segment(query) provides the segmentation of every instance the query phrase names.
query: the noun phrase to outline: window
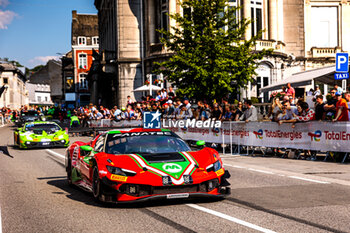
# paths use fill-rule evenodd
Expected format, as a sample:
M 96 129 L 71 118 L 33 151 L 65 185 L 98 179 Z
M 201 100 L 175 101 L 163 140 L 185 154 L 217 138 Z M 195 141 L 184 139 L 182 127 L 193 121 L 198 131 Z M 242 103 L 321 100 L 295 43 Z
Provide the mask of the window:
M 99 38 L 97 37 L 92 37 L 92 44 L 94 45 L 98 45 L 99 43 Z
M 86 37 L 78 37 L 78 45 L 86 45 Z
M 88 82 L 86 78 L 87 76 L 87 74 L 79 74 L 79 89 L 88 89 Z
M 78 58 L 78 65 L 80 69 L 87 69 L 87 54 L 83 53 L 80 53 L 78 56 L 79 60 Z
M 8 78 L 3 78 L 3 84 L 8 84 Z
M 45 102 L 48 102 L 48 97 L 45 97 Z
M 258 32 L 262 30 L 262 0 L 253 0 L 255 1 L 251 1 L 251 21 L 252 19 L 251 26 L 251 30 L 252 36 L 256 36 L 258 33 Z
M 165 29 L 163 30 L 168 31 L 169 29 L 168 11 L 168 0 L 161 0 L 161 29 Z M 164 36 L 163 34 L 162 37 Z
M 41 96 L 38 96 L 37 98 L 38 102 L 41 102 Z
M 311 7 L 311 35 L 312 47 L 334 47 L 338 46 L 338 16 L 337 11 L 338 11 L 337 7 Z
M 235 7 L 239 7 L 238 6 L 237 0 L 229 0 L 229 6 L 231 9 Z M 237 10 L 235 11 L 234 12 L 234 16 L 236 19 L 235 18 L 235 23 L 237 23 L 239 19 L 239 11 Z M 229 26 L 229 30 L 236 30 L 236 25 L 232 26 Z

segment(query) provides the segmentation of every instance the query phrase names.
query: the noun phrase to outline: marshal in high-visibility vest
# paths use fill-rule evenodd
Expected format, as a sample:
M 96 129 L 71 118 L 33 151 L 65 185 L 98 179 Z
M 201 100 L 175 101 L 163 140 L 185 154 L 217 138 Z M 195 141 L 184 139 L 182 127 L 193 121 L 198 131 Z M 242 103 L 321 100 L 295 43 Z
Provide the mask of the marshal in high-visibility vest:
M 78 127 L 80 124 L 79 118 L 76 116 L 71 116 L 70 119 L 70 127 Z

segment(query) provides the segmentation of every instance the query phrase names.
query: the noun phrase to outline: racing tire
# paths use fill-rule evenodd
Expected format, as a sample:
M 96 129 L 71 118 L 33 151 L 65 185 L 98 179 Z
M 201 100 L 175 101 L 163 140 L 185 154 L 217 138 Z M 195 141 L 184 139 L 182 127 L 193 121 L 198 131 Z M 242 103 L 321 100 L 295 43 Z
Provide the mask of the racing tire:
M 92 190 L 93 196 L 95 200 L 95 201 L 100 202 L 100 198 L 103 191 L 102 188 L 101 179 L 99 177 L 99 171 L 97 166 L 95 165 L 93 169 L 92 186 Z
M 68 162 L 66 170 L 67 175 L 67 179 L 68 185 L 72 186 L 73 185 L 72 178 L 72 168 L 71 161 L 69 153 L 68 154 Z

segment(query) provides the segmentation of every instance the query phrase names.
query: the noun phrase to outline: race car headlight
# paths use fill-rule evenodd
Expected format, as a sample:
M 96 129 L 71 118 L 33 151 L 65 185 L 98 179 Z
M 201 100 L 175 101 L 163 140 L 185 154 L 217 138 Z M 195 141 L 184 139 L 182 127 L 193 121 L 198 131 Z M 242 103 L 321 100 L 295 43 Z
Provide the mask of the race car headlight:
M 106 166 L 108 171 L 113 174 L 125 176 L 135 176 L 136 174 L 136 172 L 131 170 L 121 168 L 110 166 L 106 165 L 108 166 Z
M 127 175 L 119 168 L 118 167 L 106 166 L 107 170 L 111 173 L 116 175 L 120 175 L 125 176 Z
M 221 169 L 222 167 L 220 162 L 219 160 L 214 163 L 206 167 L 207 172 L 213 171 L 215 172 Z

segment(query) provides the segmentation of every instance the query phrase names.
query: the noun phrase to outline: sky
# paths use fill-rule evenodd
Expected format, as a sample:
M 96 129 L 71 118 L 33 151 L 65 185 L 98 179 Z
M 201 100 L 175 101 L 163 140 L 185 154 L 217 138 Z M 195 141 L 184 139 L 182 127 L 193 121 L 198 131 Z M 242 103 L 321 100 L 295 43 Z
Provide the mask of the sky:
M 71 32 L 72 10 L 76 10 L 79 13 L 98 13 L 94 5 L 94 0 L 0 0 L 0 58 L 9 58 L 9 60 L 15 60 L 28 68 L 32 68 L 38 65 L 45 65 L 48 60 L 53 59 L 58 59 L 63 54 L 67 53 L 71 48 Z

